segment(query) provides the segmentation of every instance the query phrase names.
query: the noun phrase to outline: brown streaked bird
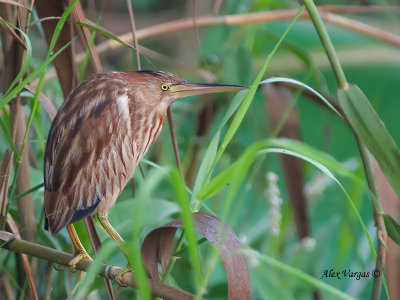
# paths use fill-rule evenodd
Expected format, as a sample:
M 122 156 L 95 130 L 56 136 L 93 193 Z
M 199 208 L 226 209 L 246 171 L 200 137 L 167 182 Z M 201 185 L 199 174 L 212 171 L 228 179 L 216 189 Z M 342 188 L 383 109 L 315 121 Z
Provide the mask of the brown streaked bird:
M 170 73 L 159 71 L 120 72 L 110 71 L 92 75 L 72 91 L 59 110 L 51 127 L 46 146 L 44 162 L 44 175 L 45 191 L 44 195 L 45 227 L 54 235 L 66 226 L 75 249 L 75 255 L 69 264 L 72 269 L 83 258 L 90 258 L 81 243 L 74 228 L 73 223 L 92 214 L 97 214 L 99 221 L 111 238 L 118 242 L 123 242 L 123 240 L 107 219 L 108 212 L 115 203 L 128 180 L 132 177 L 138 164 L 150 146 L 158 137 L 166 118 L 169 105 L 179 98 L 206 93 L 238 91 L 247 88 L 243 86 L 190 83 Z M 118 276 L 130 270 L 128 266 Z

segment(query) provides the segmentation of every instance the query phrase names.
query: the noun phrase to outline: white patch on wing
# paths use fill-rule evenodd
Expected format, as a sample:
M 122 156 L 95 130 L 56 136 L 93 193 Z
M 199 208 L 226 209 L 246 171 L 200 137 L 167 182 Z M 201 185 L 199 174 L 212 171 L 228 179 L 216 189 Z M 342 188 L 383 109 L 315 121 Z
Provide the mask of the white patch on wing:
M 129 119 L 129 99 L 127 95 L 128 94 L 123 94 L 123 95 L 117 98 L 116 101 L 118 109 L 118 112 L 122 118 L 126 121 L 130 120 Z

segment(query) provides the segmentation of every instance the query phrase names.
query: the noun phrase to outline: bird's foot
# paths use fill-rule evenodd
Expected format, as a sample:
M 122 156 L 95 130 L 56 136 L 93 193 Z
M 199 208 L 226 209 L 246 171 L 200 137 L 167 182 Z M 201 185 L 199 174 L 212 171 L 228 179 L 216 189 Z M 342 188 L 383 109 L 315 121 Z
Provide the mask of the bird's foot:
M 132 271 L 132 269 L 130 265 L 128 264 L 127 266 L 115 272 L 112 277 L 121 287 L 127 287 L 127 285 L 126 284 L 122 282 L 122 278 L 124 274 Z
M 77 250 L 74 257 L 73 258 L 69 263 L 69 267 L 70 271 L 74 272 L 76 271 L 76 267 L 79 262 L 84 259 L 88 259 L 88 260 L 92 261 L 92 259 L 87 253 L 84 249 L 82 250 Z M 78 277 L 77 281 L 74 286 L 70 293 L 71 298 L 75 293 L 82 279 L 82 277 L 83 271 L 80 271 Z
M 80 250 L 76 252 L 74 257 L 73 258 L 69 263 L 69 267 L 71 271 L 72 270 L 76 269 L 76 265 L 82 260 L 84 259 L 88 259 L 88 260 L 92 261 L 92 258 L 89 256 L 85 250 Z

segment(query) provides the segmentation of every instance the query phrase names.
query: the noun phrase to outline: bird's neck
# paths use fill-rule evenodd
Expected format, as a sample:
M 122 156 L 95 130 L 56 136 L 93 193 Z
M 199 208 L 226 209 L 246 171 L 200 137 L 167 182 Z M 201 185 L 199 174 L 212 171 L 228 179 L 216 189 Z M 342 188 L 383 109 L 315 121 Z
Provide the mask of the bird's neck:
M 131 136 L 135 154 L 136 158 L 136 166 L 142 158 L 146 153 L 151 145 L 156 141 L 160 134 L 166 118 L 166 113 L 161 113 L 153 108 L 147 107 L 149 108 L 141 107 L 131 114 Z

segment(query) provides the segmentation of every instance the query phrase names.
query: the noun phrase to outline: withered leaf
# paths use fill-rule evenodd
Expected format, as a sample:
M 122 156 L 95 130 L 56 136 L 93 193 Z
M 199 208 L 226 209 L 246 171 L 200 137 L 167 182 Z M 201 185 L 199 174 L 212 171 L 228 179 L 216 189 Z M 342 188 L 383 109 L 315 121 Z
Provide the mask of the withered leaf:
M 239 253 L 240 247 L 237 237 L 230 227 L 217 217 L 206 213 L 196 212 L 193 215 L 197 232 L 204 236 L 217 250 L 223 262 L 227 276 L 228 288 L 228 300 L 243 300 L 250 299 L 251 292 L 250 281 L 247 264 L 243 255 Z M 152 280 L 159 280 L 158 267 L 158 263 L 160 263 L 164 272 L 168 265 L 171 255 L 174 237 L 177 229 L 183 226 L 180 217 L 154 230 L 147 235 L 143 243 L 141 251 L 144 262 L 149 275 Z

